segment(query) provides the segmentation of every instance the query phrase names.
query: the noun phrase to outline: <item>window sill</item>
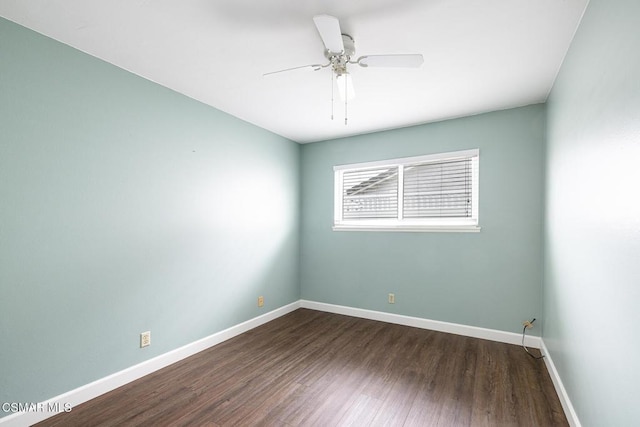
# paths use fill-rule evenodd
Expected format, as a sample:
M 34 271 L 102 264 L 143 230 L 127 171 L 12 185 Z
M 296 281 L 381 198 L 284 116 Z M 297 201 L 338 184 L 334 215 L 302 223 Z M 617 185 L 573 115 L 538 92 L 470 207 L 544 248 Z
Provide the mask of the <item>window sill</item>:
M 332 228 L 333 231 L 365 231 L 388 232 L 480 232 L 481 227 L 473 225 L 453 225 L 431 226 L 401 225 L 334 225 Z

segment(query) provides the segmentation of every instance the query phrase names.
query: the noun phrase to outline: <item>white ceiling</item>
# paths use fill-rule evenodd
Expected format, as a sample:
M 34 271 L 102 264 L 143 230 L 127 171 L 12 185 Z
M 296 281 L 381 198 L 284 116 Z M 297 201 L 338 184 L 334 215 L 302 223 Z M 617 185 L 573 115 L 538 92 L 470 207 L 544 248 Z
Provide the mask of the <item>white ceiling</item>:
M 588 0 L 350 0 L 57 0 L 0 0 L 0 15 L 8 19 L 282 136 L 303 143 L 406 126 L 542 102 L 546 99 Z M 335 102 L 335 120 L 331 120 L 331 82 L 329 68 L 314 72 L 295 72 L 263 77 L 266 72 L 309 64 L 325 63 L 323 45 L 312 20 L 315 14 L 329 14 L 340 18 L 342 32 L 355 38 L 356 57 L 368 54 L 423 53 L 426 62 L 418 69 L 351 67 L 357 97 L 348 104 L 349 124 L 344 124 L 344 104 Z

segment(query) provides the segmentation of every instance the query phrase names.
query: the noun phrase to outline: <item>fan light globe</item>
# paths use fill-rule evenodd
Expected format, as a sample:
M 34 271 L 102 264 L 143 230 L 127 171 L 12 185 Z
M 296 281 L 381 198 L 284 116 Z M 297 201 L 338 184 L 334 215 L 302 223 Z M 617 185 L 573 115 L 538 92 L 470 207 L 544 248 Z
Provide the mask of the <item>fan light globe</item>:
M 336 80 L 339 96 L 342 101 L 355 99 L 355 93 L 353 85 L 351 75 L 346 72 L 337 75 Z

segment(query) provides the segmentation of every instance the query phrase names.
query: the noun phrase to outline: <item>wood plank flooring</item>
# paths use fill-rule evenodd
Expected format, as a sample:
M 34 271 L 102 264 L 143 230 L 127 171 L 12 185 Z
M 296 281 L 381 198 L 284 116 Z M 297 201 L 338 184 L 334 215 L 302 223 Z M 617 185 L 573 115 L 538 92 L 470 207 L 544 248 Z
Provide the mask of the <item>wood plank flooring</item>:
M 533 359 L 517 346 L 304 309 L 299 309 L 289 314 L 74 408 L 71 412 L 57 415 L 42 422 L 37 426 L 377 426 L 564 426 L 568 424 L 543 361 Z

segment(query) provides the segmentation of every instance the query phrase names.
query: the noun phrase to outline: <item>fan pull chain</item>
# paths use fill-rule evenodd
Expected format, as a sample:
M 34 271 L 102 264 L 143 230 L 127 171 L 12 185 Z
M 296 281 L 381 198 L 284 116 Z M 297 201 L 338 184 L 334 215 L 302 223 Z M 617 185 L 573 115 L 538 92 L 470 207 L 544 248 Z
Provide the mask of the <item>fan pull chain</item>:
M 334 120 L 334 74 L 333 72 L 330 73 L 331 89 L 331 120 Z
M 348 80 L 345 75 L 344 81 L 345 85 L 344 91 L 345 97 L 345 126 L 347 125 L 348 117 L 347 110 L 347 106 L 348 100 L 347 102 L 348 97 L 347 86 L 347 80 Z

